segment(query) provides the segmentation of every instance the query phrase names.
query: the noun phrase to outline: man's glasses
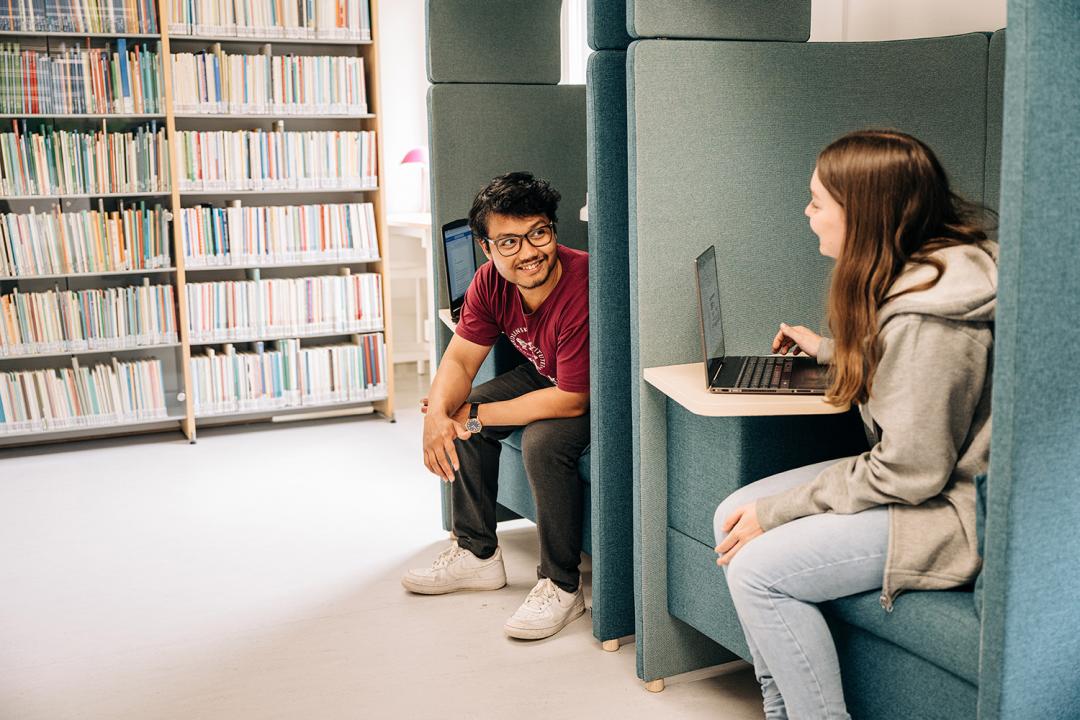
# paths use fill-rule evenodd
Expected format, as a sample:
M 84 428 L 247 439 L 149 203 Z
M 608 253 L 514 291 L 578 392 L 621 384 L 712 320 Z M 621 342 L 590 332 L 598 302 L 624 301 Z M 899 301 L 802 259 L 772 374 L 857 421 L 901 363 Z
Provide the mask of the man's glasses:
M 549 224 L 537 227 L 522 235 L 504 235 L 497 238 L 486 238 L 487 242 L 495 247 L 501 256 L 508 257 L 514 256 L 521 250 L 522 244 L 526 240 L 535 248 L 540 248 L 549 244 L 556 235 L 556 228 L 554 222 Z

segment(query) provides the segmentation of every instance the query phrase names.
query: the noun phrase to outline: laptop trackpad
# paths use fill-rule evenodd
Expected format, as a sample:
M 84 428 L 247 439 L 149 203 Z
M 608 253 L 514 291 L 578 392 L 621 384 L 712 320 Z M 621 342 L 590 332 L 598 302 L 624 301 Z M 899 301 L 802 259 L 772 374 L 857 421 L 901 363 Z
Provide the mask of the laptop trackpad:
M 825 391 L 829 387 L 828 372 L 828 366 L 818 364 L 816 360 L 812 358 L 803 356 L 794 358 L 795 362 L 793 367 L 791 379 L 791 387 L 803 390 L 809 389 Z

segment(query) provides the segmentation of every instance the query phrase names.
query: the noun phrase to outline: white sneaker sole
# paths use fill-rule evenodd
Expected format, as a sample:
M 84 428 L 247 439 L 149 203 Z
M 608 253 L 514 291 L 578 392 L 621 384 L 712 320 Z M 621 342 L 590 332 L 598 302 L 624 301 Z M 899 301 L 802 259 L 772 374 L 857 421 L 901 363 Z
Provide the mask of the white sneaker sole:
M 401 583 L 404 588 L 412 593 L 424 595 L 439 595 L 462 591 L 488 591 L 502 589 L 507 583 L 505 577 L 485 579 L 462 579 L 452 583 L 440 585 L 431 585 L 418 582 L 407 576 L 402 578 Z
M 563 629 L 564 627 L 583 615 L 586 609 L 583 598 L 580 603 L 576 603 L 569 613 L 565 616 L 563 620 L 555 625 L 542 628 L 517 626 L 513 625 L 508 621 L 504 626 L 504 631 L 506 635 L 512 638 L 524 640 L 538 640 L 553 636 Z

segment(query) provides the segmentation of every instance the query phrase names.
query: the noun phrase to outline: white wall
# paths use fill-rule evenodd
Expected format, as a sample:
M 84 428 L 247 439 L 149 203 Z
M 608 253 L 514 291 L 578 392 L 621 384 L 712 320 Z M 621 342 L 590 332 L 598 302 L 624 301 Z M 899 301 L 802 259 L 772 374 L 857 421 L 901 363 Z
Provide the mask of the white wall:
M 993 31 L 1006 26 L 1006 0 L 812 0 L 812 16 L 811 41 L 872 41 L 949 35 L 977 31 Z
M 417 146 L 426 147 L 428 142 L 426 95 L 428 85 L 425 66 L 425 27 L 424 0 L 380 0 L 379 5 L 379 22 L 378 26 L 383 139 L 385 200 L 388 213 L 419 211 L 420 172 L 418 165 L 401 166 L 400 162 L 408 150 Z

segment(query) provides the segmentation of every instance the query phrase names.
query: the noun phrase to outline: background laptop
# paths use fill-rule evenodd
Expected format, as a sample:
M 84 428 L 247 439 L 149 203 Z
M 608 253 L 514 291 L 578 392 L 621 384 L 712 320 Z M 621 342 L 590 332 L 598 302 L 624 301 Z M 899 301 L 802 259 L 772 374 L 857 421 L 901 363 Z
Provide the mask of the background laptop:
M 473 238 L 467 219 L 461 219 L 443 225 L 442 230 L 447 288 L 449 296 L 449 306 L 453 322 L 457 323 L 466 292 L 477 269 Z
M 805 356 L 726 356 L 722 324 L 718 274 L 714 245 L 710 247 L 696 259 L 696 273 L 707 384 L 708 391 L 718 393 L 824 394 L 828 386 L 827 368 L 818 365 L 815 359 Z

